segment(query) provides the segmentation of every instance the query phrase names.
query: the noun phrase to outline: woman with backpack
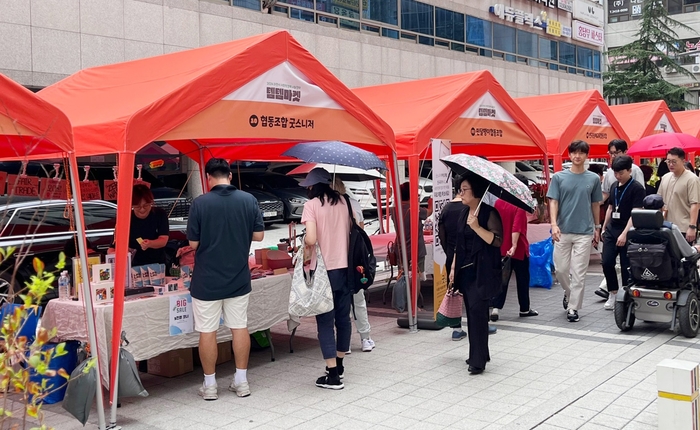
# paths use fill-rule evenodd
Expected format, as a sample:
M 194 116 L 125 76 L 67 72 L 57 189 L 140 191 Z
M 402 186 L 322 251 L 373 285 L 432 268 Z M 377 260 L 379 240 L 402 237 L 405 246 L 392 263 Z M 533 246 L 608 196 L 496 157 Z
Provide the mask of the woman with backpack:
M 329 312 L 316 316 L 318 336 L 323 357 L 326 362 L 326 375 L 317 379 L 316 386 L 336 390 L 344 388 L 343 382 L 344 372 L 343 359 L 350 347 L 351 329 L 350 313 L 352 297 L 348 281 L 348 254 L 350 227 L 350 220 L 345 199 L 336 191 L 331 188 L 332 181 L 329 172 L 321 168 L 314 168 L 299 185 L 308 188 L 309 200 L 305 203 L 301 221 L 306 227 L 305 243 L 306 247 L 305 255 L 312 258 L 312 267 L 315 267 L 315 245 L 319 246 L 321 255 L 326 267 L 333 294 L 334 309 Z

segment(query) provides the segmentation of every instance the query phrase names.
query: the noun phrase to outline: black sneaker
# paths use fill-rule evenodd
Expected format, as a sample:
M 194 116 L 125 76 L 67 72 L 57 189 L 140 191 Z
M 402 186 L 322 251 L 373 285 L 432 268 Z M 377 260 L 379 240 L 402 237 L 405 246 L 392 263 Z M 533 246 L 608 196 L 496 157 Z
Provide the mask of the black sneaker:
M 571 322 L 578 322 L 579 320 L 579 316 L 577 310 L 568 310 L 567 315 L 568 321 Z
M 596 293 L 595 294 L 600 297 L 607 300 L 609 297 L 609 293 L 606 289 L 600 288 L 594 292 Z
M 344 385 L 340 378 L 332 378 L 331 376 L 327 375 L 317 379 L 316 384 L 317 387 L 336 390 L 344 389 Z
M 562 302 L 564 310 L 568 310 L 568 306 L 569 302 L 568 296 L 565 294 Z
M 338 369 L 339 379 L 344 379 L 344 366 L 338 366 Z M 325 371 L 326 375 L 329 375 L 329 369 L 326 365 Z

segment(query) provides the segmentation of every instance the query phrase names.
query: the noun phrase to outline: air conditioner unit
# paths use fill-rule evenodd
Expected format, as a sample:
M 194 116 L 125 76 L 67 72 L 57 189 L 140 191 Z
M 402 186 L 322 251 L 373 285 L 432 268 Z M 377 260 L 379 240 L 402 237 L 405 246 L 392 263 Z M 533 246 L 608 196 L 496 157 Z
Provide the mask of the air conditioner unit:
M 696 65 L 692 65 L 691 68 L 692 73 L 696 73 L 700 74 L 700 64 Z
M 673 73 L 677 73 L 677 70 L 669 66 L 665 66 L 664 69 L 665 73 L 669 74 Z

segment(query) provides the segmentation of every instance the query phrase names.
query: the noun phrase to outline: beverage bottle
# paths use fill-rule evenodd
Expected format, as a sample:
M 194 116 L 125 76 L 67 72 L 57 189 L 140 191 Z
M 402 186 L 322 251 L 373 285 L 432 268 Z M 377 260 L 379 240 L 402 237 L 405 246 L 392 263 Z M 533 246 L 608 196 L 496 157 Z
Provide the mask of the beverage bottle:
M 59 300 L 71 300 L 70 293 L 70 279 L 68 275 L 68 271 L 62 271 L 58 280 L 58 294 Z

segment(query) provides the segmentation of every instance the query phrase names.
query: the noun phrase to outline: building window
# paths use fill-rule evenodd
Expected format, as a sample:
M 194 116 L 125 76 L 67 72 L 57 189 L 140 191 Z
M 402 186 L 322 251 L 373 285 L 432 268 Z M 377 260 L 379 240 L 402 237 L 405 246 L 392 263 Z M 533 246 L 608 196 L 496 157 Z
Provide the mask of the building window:
M 368 3 L 365 10 L 363 8 L 363 18 L 380 22 L 392 25 L 398 25 L 398 0 L 385 0 L 381 1 L 363 2 L 363 4 Z
M 554 61 L 558 61 L 558 43 L 559 42 L 543 38 L 539 38 L 539 58 Z
M 434 6 L 412 0 L 401 0 L 401 29 L 428 35 L 434 35 L 434 31 L 433 27 L 434 21 Z
M 538 58 L 538 38 L 536 34 L 520 30 L 517 30 L 517 54 L 533 58 Z
M 576 63 L 576 49 L 575 45 L 564 42 L 559 42 L 559 61 L 561 64 L 574 66 Z
M 235 6 L 251 9 L 260 11 L 261 9 L 260 0 L 233 0 L 232 4 Z
M 302 7 L 310 9 L 314 9 L 314 1 L 312 0 L 278 0 L 277 3 L 281 3 L 289 5 Z M 254 2 L 259 3 L 259 1 L 257 0 Z
M 493 23 L 493 48 L 496 50 L 512 53 L 516 53 L 516 33 L 515 28 L 510 27 L 503 25 Z
M 305 21 L 310 22 L 315 22 L 315 16 L 313 12 L 303 10 L 294 8 L 290 8 L 289 15 L 291 18 Z M 324 17 L 319 17 L 322 18 Z
M 593 70 L 597 72 L 601 72 L 601 53 L 598 51 L 593 51 Z
M 589 70 L 593 70 L 593 52 L 591 49 L 578 46 L 577 49 L 577 67 L 583 68 Z
M 341 2 L 330 0 L 316 0 L 316 10 L 325 12 L 344 17 L 355 19 L 360 19 L 360 0 L 345 0 Z
M 464 16 L 463 14 L 436 7 L 435 10 L 435 36 L 441 38 L 460 42 L 464 42 L 465 38 L 465 31 Z
M 467 16 L 467 43 L 479 46 L 491 48 L 492 46 L 492 22 L 470 16 Z
M 683 0 L 667 0 L 667 5 L 668 13 L 671 14 L 677 14 L 682 13 L 683 9 Z

